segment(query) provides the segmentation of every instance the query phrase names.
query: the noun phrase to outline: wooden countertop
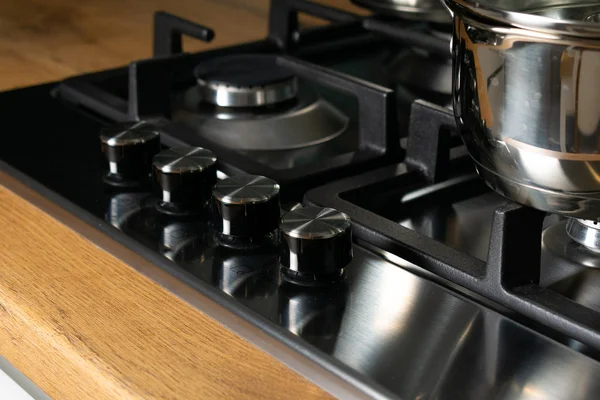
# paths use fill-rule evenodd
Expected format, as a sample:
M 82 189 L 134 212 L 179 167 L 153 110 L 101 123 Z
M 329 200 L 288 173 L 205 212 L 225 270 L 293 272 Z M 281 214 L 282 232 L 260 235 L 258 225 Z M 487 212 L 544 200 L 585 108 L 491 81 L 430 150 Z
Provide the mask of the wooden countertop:
M 325 398 L 330 396 L 306 379 L 117 259 L 9 190 L 0 186 L 0 353 L 51 397 L 65 399 L 110 398 Z M 152 15 L 155 10 L 165 10 L 214 28 L 217 34 L 213 44 L 184 41 L 185 50 L 201 49 L 257 39 L 265 36 L 268 0 L 5 0 L 0 3 L 0 90 L 61 79 L 70 75 L 127 64 L 131 60 L 150 57 Z M 345 0 L 329 0 L 328 3 L 350 8 Z
M 0 89 L 4 90 L 15 87 L 62 79 L 66 76 L 124 65 L 133 60 L 150 57 L 152 49 L 152 20 L 154 11 L 163 10 L 212 28 L 216 31 L 215 39 L 209 44 L 186 38 L 183 45 L 186 51 L 200 50 L 260 39 L 266 36 L 269 0 L 15 0 L 0 1 Z M 363 11 L 351 5 L 349 0 L 316 0 L 321 3 L 359 12 Z M 316 19 L 302 18 L 306 22 L 317 23 Z

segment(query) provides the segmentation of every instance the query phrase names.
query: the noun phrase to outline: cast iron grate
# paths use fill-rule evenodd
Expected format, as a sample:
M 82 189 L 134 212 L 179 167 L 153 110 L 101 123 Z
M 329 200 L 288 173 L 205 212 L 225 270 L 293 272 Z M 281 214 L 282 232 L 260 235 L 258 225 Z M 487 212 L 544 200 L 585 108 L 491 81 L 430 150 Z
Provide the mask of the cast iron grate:
M 356 200 L 360 193 L 367 193 L 371 197 L 377 197 L 376 188 L 398 187 L 409 182 L 419 181 L 426 185 L 442 181 L 450 176 L 466 173 L 472 167 L 463 147 L 452 148 L 452 129 L 455 125 L 451 111 L 423 102 L 417 102 L 413 105 L 405 163 L 383 168 L 355 177 L 345 179 L 310 191 L 305 197 L 305 203 L 335 208 L 348 214 L 353 221 L 356 237 L 419 266 L 453 283 L 457 284 L 585 344 L 600 350 L 600 313 L 540 285 L 541 234 L 546 213 L 508 201 L 495 210 L 491 229 L 487 259 L 484 261 L 401 225 L 394 221 L 358 205 Z
M 94 116 L 109 123 L 133 120 L 156 120 L 162 125 L 171 118 L 172 96 L 174 91 L 194 85 L 193 68 L 203 60 L 232 54 L 265 53 L 279 55 L 278 63 L 310 83 L 350 98 L 357 104 L 358 117 L 351 115 L 351 129 L 358 132 L 358 143 L 353 151 L 346 150 L 335 157 L 322 157 L 311 164 L 278 169 L 266 162 L 257 161 L 255 157 L 195 136 L 193 144 L 209 148 L 219 156 L 221 170 L 227 174 L 248 173 L 268 176 L 282 183 L 282 196 L 295 199 L 308 189 L 342 177 L 402 160 L 403 152 L 400 146 L 395 92 L 390 89 L 305 61 L 326 57 L 332 50 L 344 53 L 344 48 L 366 37 L 370 40 L 391 40 L 395 43 L 420 47 L 432 53 L 449 56 L 449 42 L 428 34 L 421 24 L 409 21 L 393 21 L 377 15 L 361 16 L 306 0 L 273 0 L 271 4 L 268 35 L 264 40 L 192 54 L 183 53 L 182 36 L 189 36 L 209 43 L 216 35 L 212 29 L 164 12 L 156 12 L 154 22 L 153 58 L 131 63 L 128 67 L 69 79 L 61 83 L 56 93 L 59 97 L 77 105 Z M 298 17 L 300 13 L 320 18 L 330 23 L 314 28 L 300 29 Z M 168 147 L 184 144 L 180 133 L 174 131 L 163 134 L 163 141 Z

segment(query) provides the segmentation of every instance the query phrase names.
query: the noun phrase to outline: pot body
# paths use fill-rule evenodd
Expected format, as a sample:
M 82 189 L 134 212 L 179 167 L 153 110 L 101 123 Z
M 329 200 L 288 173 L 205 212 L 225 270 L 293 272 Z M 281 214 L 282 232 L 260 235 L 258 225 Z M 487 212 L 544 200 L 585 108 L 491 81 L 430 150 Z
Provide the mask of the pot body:
M 453 58 L 453 94 L 454 110 L 460 132 L 479 173 L 489 186 L 501 194 L 515 201 L 542 210 L 584 219 L 600 219 L 600 38 L 582 37 L 569 33 L 568 24 L 565 32 L 551 32 L 523 28 L 528 18 L 517 18 L 520 27 L 472 14 L 464 7 L 451 8 L 458 2 L 451 0 L 445 0 L 454 13 Z M 533 16 L 533 20 L 539 24 L 539 16 Z

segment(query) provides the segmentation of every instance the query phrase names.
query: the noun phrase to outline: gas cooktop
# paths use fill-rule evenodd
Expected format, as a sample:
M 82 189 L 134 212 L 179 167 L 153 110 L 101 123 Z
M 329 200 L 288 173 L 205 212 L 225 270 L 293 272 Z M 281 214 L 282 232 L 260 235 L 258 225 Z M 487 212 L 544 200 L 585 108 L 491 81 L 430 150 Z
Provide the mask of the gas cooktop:
M 6 123 L 19 127 L 17 132 L 6 132 L 0 152 L 3 184 L 57 215 L 78 217 L 77 229 L 114 240 L 148 260 L 142 272 L 337 396 L 389 398 L 589 398 L 600 394 L 600 303 L 597 293 L 597 255 L 567 237 L 564 219 L 512 203 L 489 189 L 478 179 L 456 130 L 450 104 L 451 71 L 447 25 L 438 21 L 426 23 L 378 14 L 362 17 L 307 1 L 289 0 L 272 3 L 269 37 L 262 41 L 195 54 L 181 53 L 182 34 L 209 41 L 214 31 L 159 11 L 155 20 L 155 57 L 119 68 L 0 94 L 0 112 Z M 296 19 L 300 11 L 330 21 L 330 25 L 301 30 Z M 251 324 L 252 330 L 225 316 L 229 312 Z

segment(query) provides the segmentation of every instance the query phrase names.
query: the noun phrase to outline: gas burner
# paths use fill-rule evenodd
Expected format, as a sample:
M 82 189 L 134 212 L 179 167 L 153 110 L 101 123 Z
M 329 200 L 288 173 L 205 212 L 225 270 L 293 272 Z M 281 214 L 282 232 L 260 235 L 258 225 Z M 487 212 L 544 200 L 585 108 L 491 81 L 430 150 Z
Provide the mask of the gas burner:
M 600 268 L 600 258 L 598 253 L 592 250 L 579 241 L 574 240 L 571 235 L 579 235 L 579 240 L 583 237 L 582 233 L 587 229 L 591 230 L 589 234 L 593 234 L 593 229 L 582 224 L 579 220 L 570 219 L 552 225 L 545 229 L 542 236 L 542 279 L 541 284 L 547 286 L 562 280 L 566 277 L 590 268 L 595 269 Z
M 598 251 L 591 247 L 598 243 L 593 239 L 598 237 L 598 227 L 595 227 L 593 221 L 569 219 L 549 226 L 543 233 L 542 238 L 541 280 L 540 284 L 584 306 L 600 312 L 600 293 L 598 289 L 600 281 L 600 257 Z
M 248 54 L 244 55 L 225 56 L 208 60 L 198 65 L 194 71 L 202 99 L 211 104 L 223 107 L 258 107 L 278 104 L 295 98 L 298 91 L 298 80 L 293 74 L 277 65 L 275 56 L 269 55 Z
M 600 252 L 600 222 L 595 221 L 570 218 L 566 224 L 566 231 L 570 238 L 594 252 Z
M 600 234 L 600 224 L 594 221 L 574 219 L 571 218 L 551 225 L 544 230 L 542 237 L 542 257 L 541 264 L 542 270 L 540 284 L 547 287 L 551 287 L 555 290 L 566 295 L 575 300 L 582 296 L 586 298 L 595 297 L 594 304 L 600 304 L 600 297 L 595 294 L 590 295 L 590 285 L 581 285 L 582 282 L 593 278 L 597 281 L 600 270 L 600 255 L 598 246 Z M 588 291 L 586 295 L 582 295 L 582 291 Z M 592 292 L 596 292 L 595 288 Z
M 212 59 L 197 66 L 195 72 L 199 86 L 186 90 L 175 104 L 177 110 L 172 118 L 194 127 L 198 135 L 217 144 L 245 151 L 264 151 L 300 149 L 328 142 L 340 135 L 348 129 L 349 118 L 327 101 L 321 98 L 308 87 L 299 85 L 297 77 L 286 69 L 277 65 L 275 55 L 253 55 L 227 56 Z

